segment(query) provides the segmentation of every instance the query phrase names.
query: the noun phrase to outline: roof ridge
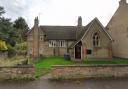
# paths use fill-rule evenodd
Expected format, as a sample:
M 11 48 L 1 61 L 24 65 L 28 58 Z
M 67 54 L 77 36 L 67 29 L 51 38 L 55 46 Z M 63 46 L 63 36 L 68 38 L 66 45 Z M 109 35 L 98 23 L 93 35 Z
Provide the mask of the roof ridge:
M 78 26 L 74 26 L 70 25 L 72 26 L 64 25 L 41 25 L 38 27 L 76 27 Z

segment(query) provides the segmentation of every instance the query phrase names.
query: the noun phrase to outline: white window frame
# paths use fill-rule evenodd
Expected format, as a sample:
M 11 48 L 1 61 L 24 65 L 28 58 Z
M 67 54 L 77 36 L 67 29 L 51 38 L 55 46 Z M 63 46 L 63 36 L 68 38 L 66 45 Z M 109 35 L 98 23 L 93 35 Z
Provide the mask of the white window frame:
M 63 47 L 67 47 L 66 46 L 65 40 L 49 40 L 49 47 L 61 47 L 59 48 Z

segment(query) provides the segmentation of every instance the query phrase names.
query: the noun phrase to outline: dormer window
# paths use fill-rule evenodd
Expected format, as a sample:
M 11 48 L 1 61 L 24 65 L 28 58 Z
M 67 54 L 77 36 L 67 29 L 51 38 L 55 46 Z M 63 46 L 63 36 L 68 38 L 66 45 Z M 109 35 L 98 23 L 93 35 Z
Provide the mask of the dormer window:
M 100 37 L 98 33 L 97 32 L 93 34 L 93 47 L 99 47 L 100 45 Z

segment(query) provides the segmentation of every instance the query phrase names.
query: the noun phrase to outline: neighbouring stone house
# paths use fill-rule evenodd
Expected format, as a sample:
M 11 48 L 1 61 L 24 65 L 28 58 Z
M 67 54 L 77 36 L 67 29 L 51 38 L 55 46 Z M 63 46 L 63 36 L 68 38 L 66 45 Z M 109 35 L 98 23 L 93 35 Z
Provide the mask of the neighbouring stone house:
M 34 25 L 32 28 L 28 33 L 27 39 L 28 47 L 28 55 L 34 57 L 32 58 L 37 58 L 41 56 L 46 56 L 44 57 L 53 56 L 63 56 L 65 53 L 69 53 L 72 59 L 78 59 L 78 60 L 86 58 L 111 58 L 112 56 L 112 51 L 111 47 L 112 39 L 108 32 L 107 32 L 103 26 L 97 18 L 94 18 L 90 23 L 85 26 L 82 25 L 82 19 L 80 16 L 78 19 L 78 25 L 76 26 L 42 26 L 44 25 L 39 26 L 39 24 L 38 17 L 36 17 L 34 21 Z
M 113 56 L 123 58 L 128 58 L 128 2 L 127 4 L 126 0 L 122 0 L 119 2 L 119 6 L 115 13 L 112 17 L 107 26 L 106 27 L 107 31 L 109 32 L 112 37 L 114 41 L 112 43 L 112 48 Z

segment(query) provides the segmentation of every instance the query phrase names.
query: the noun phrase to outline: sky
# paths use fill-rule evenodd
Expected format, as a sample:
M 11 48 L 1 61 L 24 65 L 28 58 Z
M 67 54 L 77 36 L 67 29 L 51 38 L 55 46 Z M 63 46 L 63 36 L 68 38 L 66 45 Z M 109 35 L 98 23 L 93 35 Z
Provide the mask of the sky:
M 118 7 L 119 5 L 119 1 L 121 0 L 0 0 L 0 6 L 3 6 L 6 12 L 4 16 L 12 19 L 12 21 L 13 21 L 19 17 L 22 16 L 26 21 L 30 28 L 33 26 L 34 22 L 34 19 L 37 15 L 39 18 L 39 24 L 42 25 L 77 25 L 77 22 L 78 16 L 82 16 L 83 26 L 84 26 L 87 24 L 96 17 L 97 17 L 104 26 L 106 26 L 109 21 L 114 13 Z

